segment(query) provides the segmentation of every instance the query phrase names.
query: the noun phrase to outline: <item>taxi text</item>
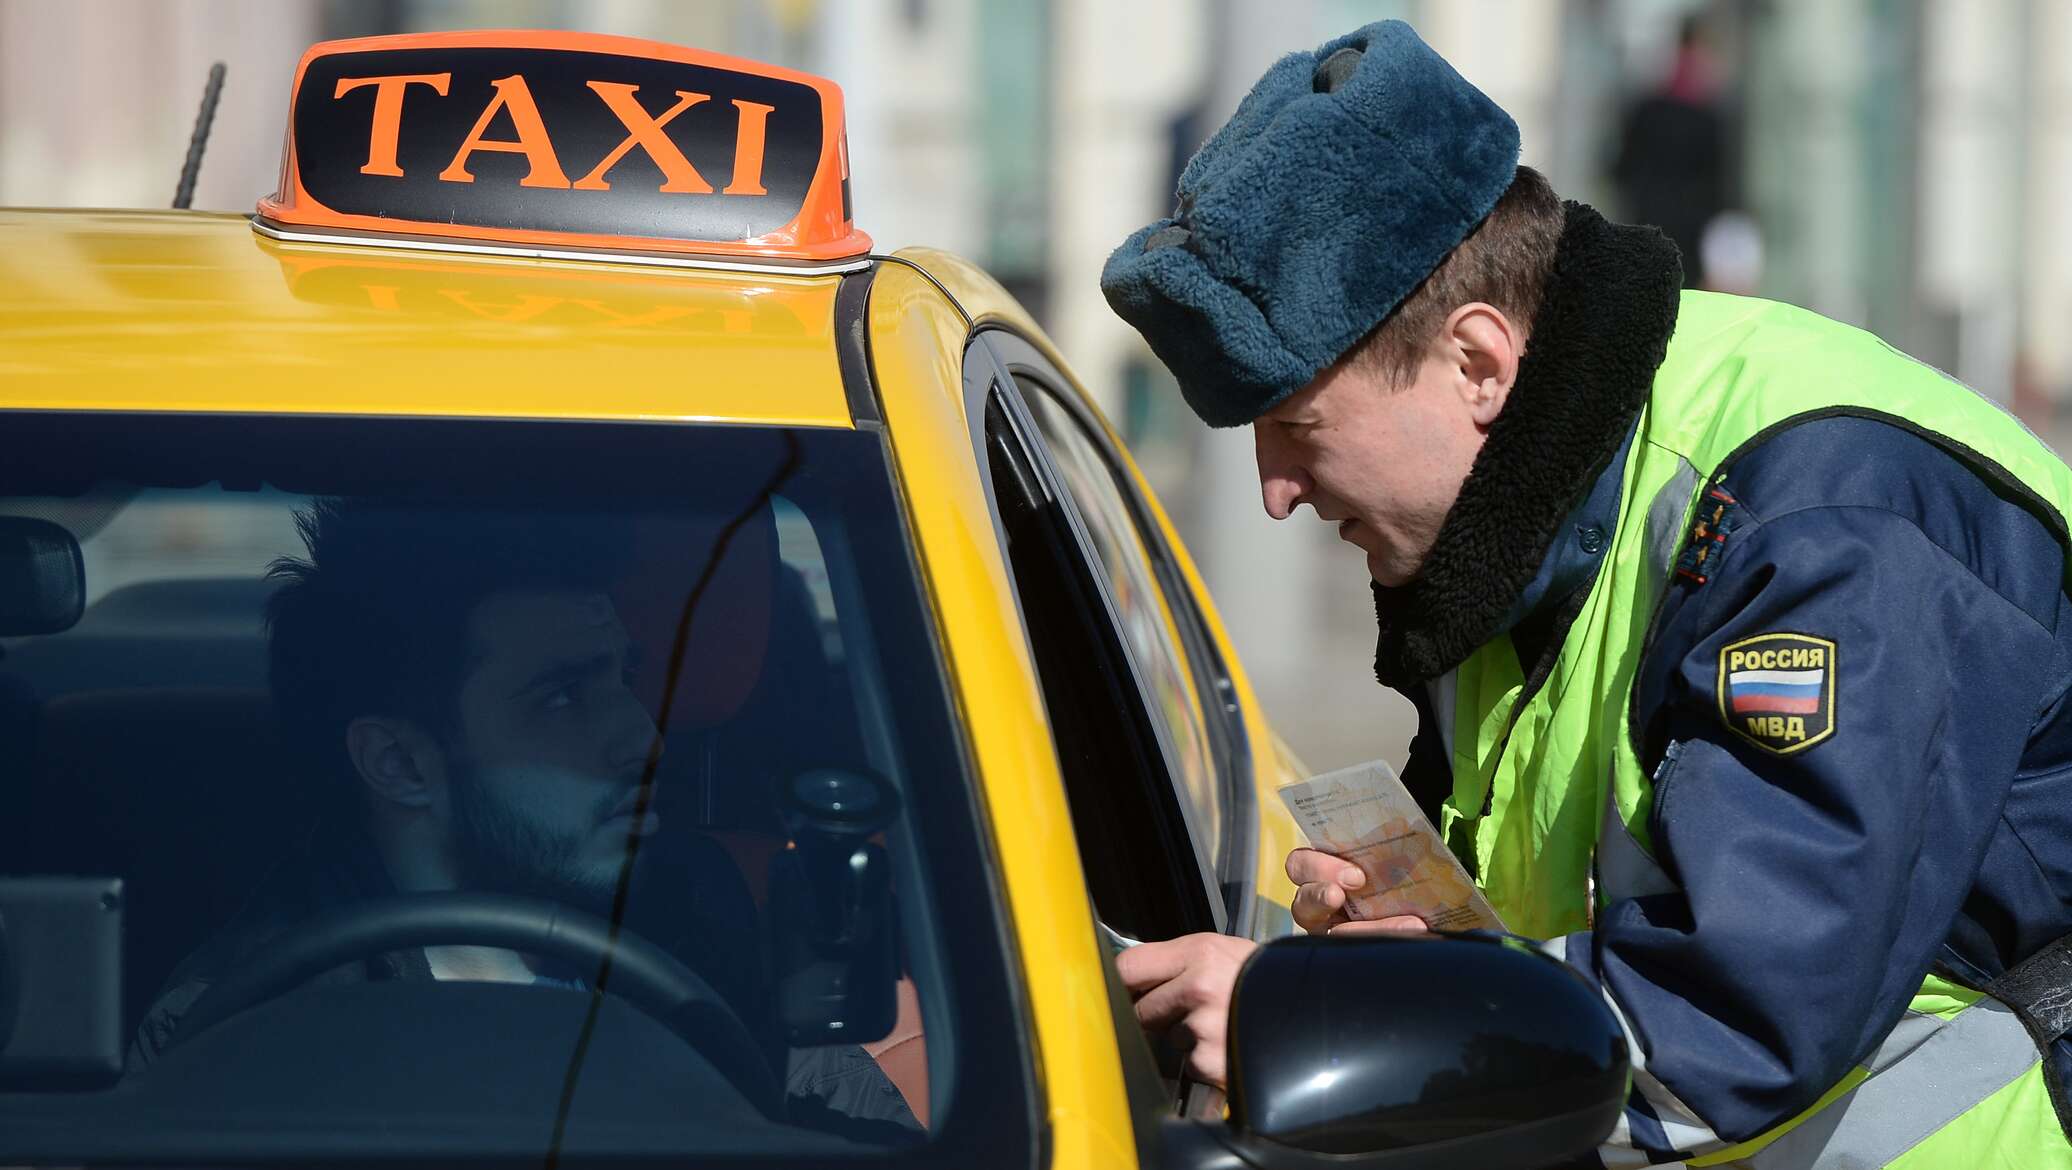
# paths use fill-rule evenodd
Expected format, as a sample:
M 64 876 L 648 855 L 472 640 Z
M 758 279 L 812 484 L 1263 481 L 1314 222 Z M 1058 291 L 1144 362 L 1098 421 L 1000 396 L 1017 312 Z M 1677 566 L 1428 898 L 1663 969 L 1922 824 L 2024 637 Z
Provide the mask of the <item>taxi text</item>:
M 662 193 L 711 194 L 714 190 L 663 130 L 671 121 L 689 109 L 711 100 L 711 95 L 677 89 L 674 103 L 656 116 L 635 97 L 636 85 L 594 80 L 585 83 L 625 129 L 628 135 L 580 178 L 570 181 L 522 73 L 493 80 L 494 92 L 447 165 L 436 176 L 441 182 L 474 183 L 468 160 L 478 151 L 523 154 L 531 168 L 519 186 L 590 191 L 609 190 L 608 173 L 637 146 L 663 173 Z M 334 101 L 368 86 L 374 89 L 368 156 L 361 174 L 405 177 L 397 153 L 404 104 L 414 85 L 429 88 L 441 98 L 449 94 L 451 72 L 340 78 L 335 88 Z M 737 122 L 732 178 L 719 195 L 766 196 L 762 181 L 767 119 L 774 106 L 733 98 Z M 493 139 L 484 137 L 498 112 L 508 113 L 516 139 Z

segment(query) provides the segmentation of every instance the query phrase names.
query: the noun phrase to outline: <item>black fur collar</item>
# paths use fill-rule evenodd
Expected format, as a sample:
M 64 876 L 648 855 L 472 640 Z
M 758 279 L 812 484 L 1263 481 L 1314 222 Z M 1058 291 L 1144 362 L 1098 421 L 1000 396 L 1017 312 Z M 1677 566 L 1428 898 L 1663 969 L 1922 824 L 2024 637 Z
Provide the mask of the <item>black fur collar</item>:
M 1675 246 L 1656 229 L 1611 224 L 1590 207 L 1570 202 L 1554 266 L 1510 399 L 1490 431 L 1419 575 L 1403 587 L 1374 586 L 1379 626 L 1375 675 L 1385 685 L 1401 688 L 1443 675 L 1500 632 L 1513 603 L 1536 574 L 1561 523 L 1618 448 L 1648 395 L 1674 326 L 1682 276 Z

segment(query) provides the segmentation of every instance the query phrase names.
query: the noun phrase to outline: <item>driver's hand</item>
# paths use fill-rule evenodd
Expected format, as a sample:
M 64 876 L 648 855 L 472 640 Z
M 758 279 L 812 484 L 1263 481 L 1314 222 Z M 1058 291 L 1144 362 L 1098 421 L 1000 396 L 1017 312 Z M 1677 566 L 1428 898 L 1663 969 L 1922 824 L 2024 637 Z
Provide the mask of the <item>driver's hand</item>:
M 1425 922 L 1412 914 L 1374 920 L 1351 920 L 1346 911 L 1348 893 L 1365 885 L 1365 874 L 1356 866 L 1335 855 L 1308 848 L 1298 848 L 1290 852 L 1286 864 L 1286 875 L 1299 887 L 1290 909 L 1296 924 L 1311 934 L 1333 933 L 1422 932 L 1429 928 Z
M 1144 943 L 1125 950 L 1116 959 L 1118 973 L 1135 1000 L 1135 1015 L 1144 1028 L 1168 1032 L 1177 1044 L 1186 1049 L 1186 1071 L 1192 1078 L 1221 1088 L 1226 1086 L 1226 1034 L 1230 1002 L 1237 973 L 1257 945 L 1250 940 L 1211 933 L 1198 933 L 1167 941 Z

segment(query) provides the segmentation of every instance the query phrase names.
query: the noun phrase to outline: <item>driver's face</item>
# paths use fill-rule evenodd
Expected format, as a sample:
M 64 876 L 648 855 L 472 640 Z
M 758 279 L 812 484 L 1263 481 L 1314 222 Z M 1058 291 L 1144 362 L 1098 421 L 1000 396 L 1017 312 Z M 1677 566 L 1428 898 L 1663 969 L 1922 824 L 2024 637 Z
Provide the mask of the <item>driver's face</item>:
M 610 600 L 601 593 L 525 590 L 494 594 L 477 606 L 469 624 L 473 657 L 458 698 L 459 727 L 448 753 L 447 768 L 454 861 L 465 886 L 591 901 L 608 899 L 628 856 L 630 839 L 657 827 L 652 811 L 637 823 L 628 810 L 655 735 L 654 723 L 629 686 L 630 643 Z

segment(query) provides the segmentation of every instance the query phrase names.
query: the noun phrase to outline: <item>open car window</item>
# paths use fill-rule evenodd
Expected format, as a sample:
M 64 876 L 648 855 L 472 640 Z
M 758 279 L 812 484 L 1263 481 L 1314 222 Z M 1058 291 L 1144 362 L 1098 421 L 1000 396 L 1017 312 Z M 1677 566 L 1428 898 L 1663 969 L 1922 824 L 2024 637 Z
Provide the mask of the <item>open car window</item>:
M 0 1032 L 0 1163 L 614 1157 L 818 1163 L 838 1154 L 960 1165 L 1021 1140 L 1026 1073 L 962 753 L 880 439 L 863 433 L 768 428 L 457 421 L 20 414 L 9 418 L 10 457 L 0 469 L 0 984 L 23 1005 Z

